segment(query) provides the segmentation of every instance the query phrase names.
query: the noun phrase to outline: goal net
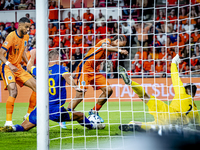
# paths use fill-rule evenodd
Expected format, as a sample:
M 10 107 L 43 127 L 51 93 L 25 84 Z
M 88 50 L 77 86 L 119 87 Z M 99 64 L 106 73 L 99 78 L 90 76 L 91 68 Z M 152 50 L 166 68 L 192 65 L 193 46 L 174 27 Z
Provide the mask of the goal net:
M 155 122 L 155 117 L 159 118 L 160 114 L 170 114 L 170 105 L 175 95 L 174 88 L 171 77 L 171 68 L 172 60 L 178 53 L 181 61 L 178 67 L 179 75 L 183 84 L 192 83 L 197 86 L 197 91 L 191 106 L 197 106 L 197 109 L 190 108 L 189 104 L 187 112 L 182 110 L 182 100 L 178 105 L 176 111 L 179 112 L 180 119 L 179 126 L 185 126 L 184 118 L 189 110 L 190 115 L 193 115 L 186 124 L 195 129 L 198 122 L 195 117 L 199 110 L 200 105 L 199 100 L 200 72 L 200 55 L 199 51 L 200 41 L 200 9 L 198 0 L 181 1 L 175 0 L 155 0 L 151 1 L 145 0 L 74 0 L 72 1 L 58 0 L 54 2 L 49 2 L 49 20 L 48 24 L 49 32 L 49 51 L 56 49 L 59 51 L 59 64 L 67 67 L 76 83 L 79 87 L 87 87 L 87 91 L 83 95 L 83 100 L 75 107 L 75 111 L 79 111 L 84 113 L 87 118 L 92 108 L 98 109 L 96 103 L 100 100 L 107 99 L 106 103 L 102 103 L 98 112 L 100 117 L 104 120 L 105 129 L 101 130 L 96 129 L 92 130 L 85 128 L 75 121 L 70 122 L 66 122 L 66 130 L 57 122 L 49 121 L 49 135 L 50 149 L 122 149 L 127 146 L 127 137 L 132 136 L 137 136 L 138 131 L 126 132 L 120 130 L 119 126 L 123 124 L 127 124 L 131 121 L 142 122 L 143 129 L 149 130 L 149 122 L 153 122 L 156 126 L 160 125 L 158 120 Z M 125 84 L 119 73 L 118 69 L 119 65 L 126 69 L 131 80 L 141 85 L 148 94 L 153 96 L 157 99 L 155 104 L 158 105 L 158 100 L 167 105 L 167 111 L 160 111 L 157 106 L 154 116 L 149 113 L 149 107 L 138 96 L 130 86 Z M 106 38 L 111 40 L 110 44 L 120 49 L 129 51 L 127 56 L 118 52 L 109 52 L 108 46 L 100 58 L 92 57 L 91 71 L 83 72 L 84 62 L 91 61 L 88 55 L 93 49 L 92 55 L 97 55 L 98 48 L 97 43 Z M 64 106 L 67 110 L 70 101 L 76 101 L 82 98 L 74 100 L 77 94 L 73 87 L 66 84 L 67 94 L 67 98 Z M 124 35 L 127 42 L 119 48 L 120 44 L 120 35 Z M 100 74 L 106 80 L 106 84 L 102 85 L 98 78 Z M 112 39 L 118 34 L 117 41 Z M 84 78 L 84 74 L 88 74 L 88 78 Z M 64 99 L 60 99 L 60 105 Z M 109 92 L 112 95 L 108 98 Z M 112 42 L 117 42 L 117 46 Z M 112 87 L 110 91 L 108 87 Z

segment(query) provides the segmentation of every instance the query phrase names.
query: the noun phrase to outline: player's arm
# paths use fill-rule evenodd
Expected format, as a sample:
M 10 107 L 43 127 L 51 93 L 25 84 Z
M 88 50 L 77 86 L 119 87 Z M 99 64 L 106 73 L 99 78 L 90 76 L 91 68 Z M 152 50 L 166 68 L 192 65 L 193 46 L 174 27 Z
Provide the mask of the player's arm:
M 182 82 L 179 76 L 179 74 L 176 63 L 173 61 L 176 61 L 176 58 L 179 57 L 178 54 L 173 58 L 171 65 L 171 76 L 173 87 L 176 95 L 177 94 L 186 94 L 186 92 Z
M 120 49 L 121 48 L 114 47 L 108 44 L 103 44 L 102 46 L 103 50 L 106 50 L 110 52 L 118 52 L 122 54 L 127 55 L 128 53 L 128 51 Z
M 22 57 L 23 61 L 27 64 L 28 63 L 28 59 L 25 51 L 24 50 Z
M 18 71 L 18 68 L 10 63 L 6 58 L 5 55 L 7 52 L 5 48 L 1 48 L 0 51 L 0 59 L 4 64 L 8 65 L 11 71 L 14 72 Z M 2 45 L 2 47 L 3 47 L 3 46 Z
M 34 63 L 36 56 L 36 49 L 34 49 L 30 51 L 30 55 L 31 55 L 30 59 L 27 64 L 27 71 L 31 72 L 33 65 L 34 67 Z
M 82 91 L 82 89 L 78 88 L 72 76 L 71 77 L 71 73 L 67 73 L 67 72 L 61 75 L 63 76 L 63 77 L 68 84 L 69 85 L 73 87 L 76 91 Z

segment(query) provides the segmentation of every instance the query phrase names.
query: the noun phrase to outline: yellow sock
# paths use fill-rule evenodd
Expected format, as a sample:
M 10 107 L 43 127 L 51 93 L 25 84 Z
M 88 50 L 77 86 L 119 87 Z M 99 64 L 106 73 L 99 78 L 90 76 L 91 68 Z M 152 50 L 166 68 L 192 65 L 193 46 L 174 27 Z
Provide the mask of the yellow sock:
M 6 104 L 6 121 L 12 121 L 12 116 L 14 108 L 14 106 L 15 98 L 10 96 L 9 96 L 7 101 Z
M 145 93 L 145 91 L 143 87 L 139 84 L 133 81 L 131 82 L 131 86 L 133 90 L 139 97 L 143 97 Z

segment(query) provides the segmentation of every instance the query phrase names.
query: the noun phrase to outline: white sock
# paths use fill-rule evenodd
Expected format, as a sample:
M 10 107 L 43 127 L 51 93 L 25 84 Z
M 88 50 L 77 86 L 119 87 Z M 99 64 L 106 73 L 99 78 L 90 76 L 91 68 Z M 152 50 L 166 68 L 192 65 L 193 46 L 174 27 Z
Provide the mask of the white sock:
M 6 123 L 4 124 L 9 125 L 13 125 L 12 121 L 6 121 Z

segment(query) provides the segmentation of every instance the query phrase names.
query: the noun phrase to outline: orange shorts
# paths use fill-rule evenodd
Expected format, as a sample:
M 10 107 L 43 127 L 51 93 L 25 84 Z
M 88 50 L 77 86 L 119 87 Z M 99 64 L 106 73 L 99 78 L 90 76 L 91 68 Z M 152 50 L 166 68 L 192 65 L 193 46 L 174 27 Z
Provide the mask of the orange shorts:
M 76 84 L 80 87 L 79 88 L 83 89 L 87 89 L 88 87 L 88 85 L 92 85 L 95 90 L 98 90 L 102 88 L 103 87 L 107 87 L 105 86 L 110 85 L 107 81 L 107 80 L 102 74 L 98 72 L 96 74 L 90 67 L 90 71 L 87 71 L 85 68 L 84 72 L 78 72 L 77 77 L 78 81 L 77 81 L 78 83 Z
M 12 72 L 8 66 L 4 64 L 0 67 L 2 67 L 1 75 L 4 82 L 4 86 L 5 84 L 4 89 L 6 90 L 8 85 L 13 82 L 17 83 L 21 88 L 27 80 L 28 81 L 31 77 L 32 79 L 32 75 L 31 75 L 27 72 L 21 67 L 22 66 L 18 67 L 19 70 L 17 72 L 13 73 Z

